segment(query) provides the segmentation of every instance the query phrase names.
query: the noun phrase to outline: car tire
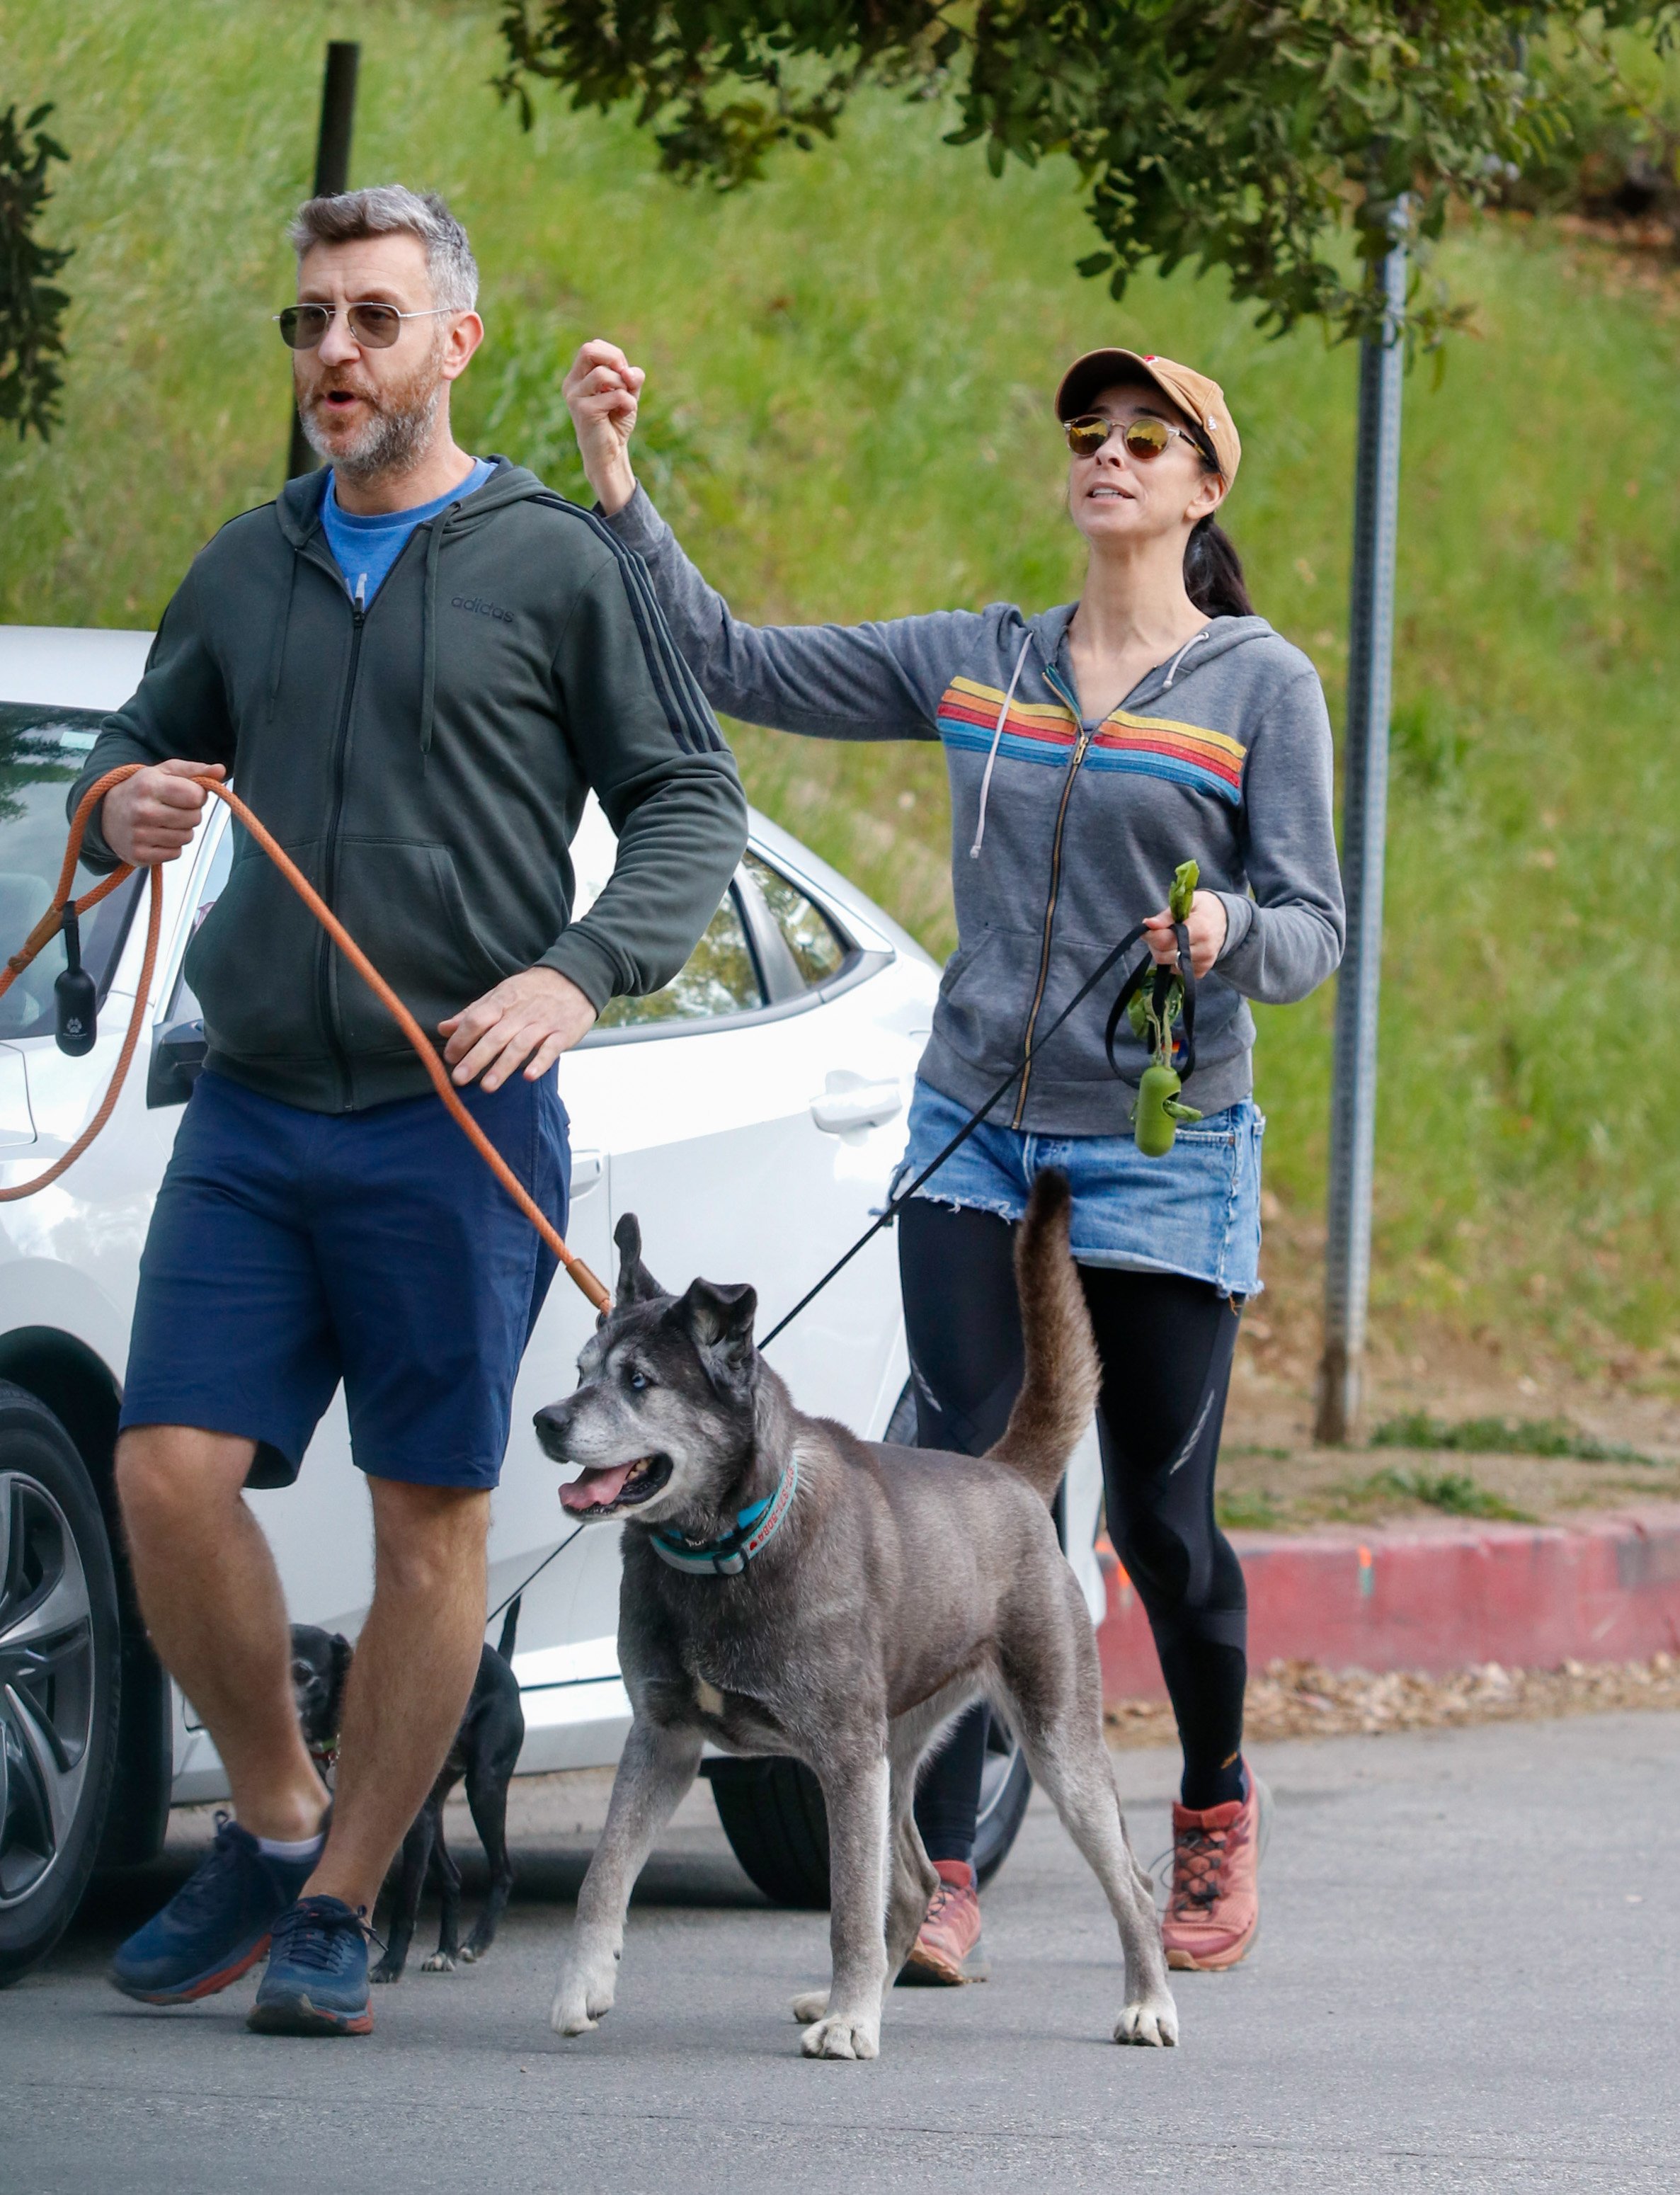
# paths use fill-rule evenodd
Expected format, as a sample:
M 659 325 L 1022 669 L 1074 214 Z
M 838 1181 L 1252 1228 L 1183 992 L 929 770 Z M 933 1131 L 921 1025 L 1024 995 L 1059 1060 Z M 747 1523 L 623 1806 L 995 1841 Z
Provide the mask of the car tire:
M 715 1760 L 705 1764 L 722 1824 L 739 1864 L 754 1884 L 775 1904 L 798 1910 L 824 1910 L 829 1905 L 829 1845 L 825 1802 L 818 1779 L 804 1764 L 787 1757 Z M 974 1856 L 978 1878 L 985 1885 L 1002 1865 L 1020 1829 L 1033 1789 L 1031 1774 L 1018 1743 L 999 1715 L 992 1714 Z M 888 1442 L 912 1446 L 917 1434 L 913 1389 L 907 1380 L 883 1436 Z
M 18 1981 L 48 1955 L 77 1910 L 95 1861 L 116 1771 L 120 1696 L 120 1639 L 117 1590 L 111 1550 L 98 1501 L 83 1460 L 60 1420 L 32 1395 L 0 1382 L 0 1988 Z
M 825 1801 L 817 1777 L 803 1763 L 784 1756 L 757 1759 L 717 1759 L 705 1764 L 719 1818 L 737 1860 L 753 1883 L 776 1905 L 797 1910 L 826 1910 L 830 1904 L 829 1843 Z M 979 1881 L 986 1885 L 1000 1868 L 1018 1835 L 1032 1792 L 1032 1777 L 1014 1736 L 994 1714 L 989 1733 L 974 1858 Z

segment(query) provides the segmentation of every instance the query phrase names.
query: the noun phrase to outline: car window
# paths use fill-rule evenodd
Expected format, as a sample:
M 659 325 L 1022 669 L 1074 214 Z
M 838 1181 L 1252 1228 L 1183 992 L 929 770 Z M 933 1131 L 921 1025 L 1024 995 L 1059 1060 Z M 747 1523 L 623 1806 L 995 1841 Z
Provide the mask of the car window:
M 848 946 L 823 911 L 808 896 L 756 854 L 749 850 L 745 862 L 771 912 L 806 982 L 814 988 L 837 975 L 847 957 Z
M 688 1022 L 753 1011 L 764 1004 L 764 994 L 734 891 L 732 887 L 682 971 L 664 988 L 642 998 L 614 998 L 601 1015 L 595 1027 L 606 1029 L 676 1021 Z
M 0 959 L 17 949 L 50 902 L 66 849 L 66 790 L 82 770 L 104 718 L 100 712 L 0 703 Z M 0 998 L 0 1037 L 13 1039 L 49 1034 L 55 1027 L 53 986 L 66 964 L 62 938 L 55 938 Z M 135 875 L 84 916 L 80 925 L 81 957 L 102 1001 L 114 971 L 141 879 Z M 83 864 L 76 873 L 75 893 L 81 897 L 100 879 Z

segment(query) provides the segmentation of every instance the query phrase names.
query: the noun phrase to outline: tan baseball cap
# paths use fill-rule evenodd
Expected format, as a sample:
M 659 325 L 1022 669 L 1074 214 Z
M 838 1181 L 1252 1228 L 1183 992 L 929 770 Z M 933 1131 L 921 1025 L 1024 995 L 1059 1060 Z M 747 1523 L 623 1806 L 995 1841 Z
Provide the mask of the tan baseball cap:
M 1084 354 L 1065 372 L 1056 396 L 1056 412 L 1063 423 L 1088 411 L 1104 389 L 1122 382 L 1142 380 L 1157 387 L 1197 430 L 1215 457 L 1228 491 L 1234 484 L 1240 459 L 1241 442 L 1220 385 L 1208 377 L 1172 360 L 1122 349 L 1102 349 Z

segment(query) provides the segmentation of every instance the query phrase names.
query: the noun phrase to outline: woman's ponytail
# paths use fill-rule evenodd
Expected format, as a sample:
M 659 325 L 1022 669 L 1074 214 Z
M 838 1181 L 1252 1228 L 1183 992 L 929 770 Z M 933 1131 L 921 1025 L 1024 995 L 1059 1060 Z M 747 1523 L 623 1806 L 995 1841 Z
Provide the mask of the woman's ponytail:
M 1200 520 L 1191 532 L 1184 556 L 1184 585 L 1192 605 L 1209 618 L 1255 614 L 1245 581 L 1241 562 L 1234 545 L 1211 514 Z

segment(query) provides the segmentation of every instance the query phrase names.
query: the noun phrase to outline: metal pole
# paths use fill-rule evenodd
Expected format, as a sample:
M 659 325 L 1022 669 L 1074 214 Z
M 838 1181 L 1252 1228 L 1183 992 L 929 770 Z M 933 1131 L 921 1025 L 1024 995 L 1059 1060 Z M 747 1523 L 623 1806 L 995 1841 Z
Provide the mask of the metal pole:
M 333 41 L 327 45 L 313 193 L 316 197 L 340 194 L 348 189 L 360 46 L 357 43 Z M 287 479 L 314 470 L 319 460 L 304 436 L 301 423 L 294 412 L 288 459 Z
M 1386 311 L 1382 335 L 1361 345 L 1345 741 L 1342 864 L 1348 904 L 1348 932 L 1337 998 L 1327 1214 L 1325 1329 L 1314 1437 L 1321 1443 L 1342 1443 L 1353 1435 L 1359 1421 L 1368 1297 L 1392 656 L 1393 618 L 1407 253 L 1398 242 L 1380 264 Z

